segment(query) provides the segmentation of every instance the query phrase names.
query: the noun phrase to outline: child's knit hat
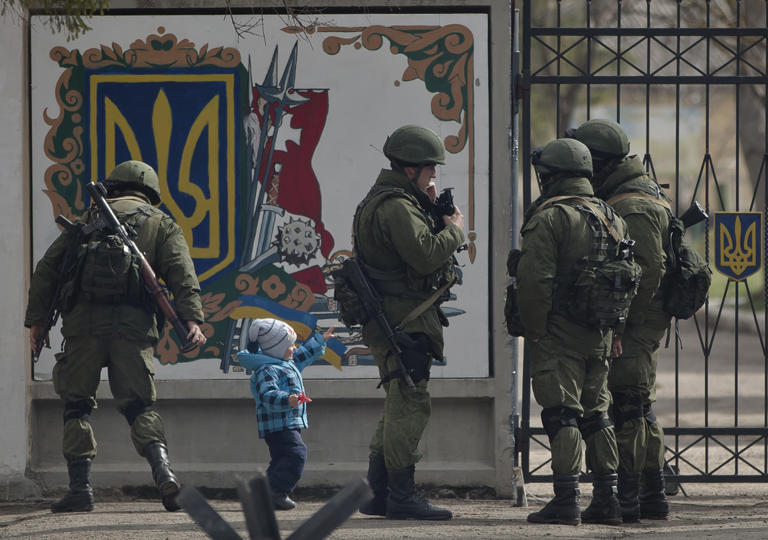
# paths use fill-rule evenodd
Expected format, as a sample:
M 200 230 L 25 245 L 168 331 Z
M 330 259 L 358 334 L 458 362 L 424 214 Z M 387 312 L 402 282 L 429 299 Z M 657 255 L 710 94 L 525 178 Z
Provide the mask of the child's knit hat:
M 248 333 L 249 342 L 253 344 L 257 344 L 262 353 L 280 359 L 284 357 L 287 350 L 296 340 L 297 336 L 293 328 L 284 322 L 273 318 L 265 318 L 261 319 L 254 319 L 251 323 Z

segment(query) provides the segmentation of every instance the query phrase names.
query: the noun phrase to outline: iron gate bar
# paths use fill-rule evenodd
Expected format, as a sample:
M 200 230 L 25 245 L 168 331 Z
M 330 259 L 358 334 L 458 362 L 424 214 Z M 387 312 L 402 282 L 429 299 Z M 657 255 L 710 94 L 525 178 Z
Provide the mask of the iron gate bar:
M 743 27 L 742 0 L 736 0 L 735 28 L 712 27 L 710 0 L 701 0 L 707 9 L 702 27 L 683 27 L 682 0 L 670 0 L 669 20 L 677 21 L 663 28 L 652 26 L 652 0 L 646 0 L 645 10 L 632 11 L 633 24 L 644 18 L 645 26 L 624 26 L 622 0 L 615 0 L 615 27 L 592 27 L 592 0 L 584 0 L 586 18 L 582 26 L 563 26 L 562 0 L 556 0 L 543 9 L 556 10 L 556 26 L 534 27 L 532 21 L 532 0 L 522 0 L 522 69 L 518 80 L 516 97 L 521 100 L 522 132 L 521 159 L 523 207 L 532 202 L 532 176 L 530 163 L 532 126 L 531 97 L 535 85 L 552 87 L 555 95 L 556 133 L 561 134 L 561 85 L 580 85 L 586 88 L 586 116 L 591 119 L 592 85 L 615 87 L 616 120 L 621 122 L 623 85 L 645 86 L 645 154 L 642 162 L 655 178 L 655 168 L 650 153 L 650 126 L 651 92 L 662 85 L 674 90 L 675 125 L 674 194 L 677 215 L 681 202 L 681 92 L 694 85 L 703 86 L 704 110 L 704 152 L 692 199 L 703 185 L 705 208 L 711 209 L 710 189 L 716 189 L 715 202 L 725 211 L 724 189 L 731 190 L 734 186 L 721 186 L 710 149 L 712 88 L 734 87 L 736 155 L 740 153 L 741 101 L 740 89 L 747 85 L 757 85 L 768 92 L 768 0 L 763 0 L 766 22 L 761 26 Z M 675 333 L 674 370 L 674 426 L 665 428 L 668 443 L 668 462 L 683 463 L 699 474 L 678 474 L 676 479 L 682 482 L 746 482 L 765 481 L 768 476 L 768 344 L 763 336 L 763 328 L 768 328 L 768 309 L 764 309 L 762 329 L 749 283 L 743 282 L 762 356 L 763 382 L 762 406 L 763 426 L 739 426 L 740 410 L 739 380 L 743 369 L 740 365 L 740 282 L 736 282 L 732 291 L 728 280 L 715 315 L 707 302 L 701 321 L 696 315 L 693 320 L 704 362 L 704 427 L 680 427 L 680 393 L 681 359 L 677 320 L 673 321 Z M 714 350 L 715 338 L 724 332 L 720 324 L 730 291 L 736 307 L 732 366 L 733 386 L 733 427 L 710 427 L 710 357 Z M 533 474 L 548 464 L 548 460 L 531 470 L 531 441 L 547 449 L 545 430 L 530 425 L 531 406 L 530 371 L 527 351 L 523 352 L 523 406 L 516 443 L 526 481 L 550 481 L 552 476 Z M 765 114 L 765 147 L 757 178 L 747 186 L 754 189 L 749 207 L 752 211 L 768 167 L 768 114 Z M 765 247 L 768 236 L 768 214 L 763 210 L 763 300 L 768 307 L 768 251 Z M 735 210 L 739 210 L 741 164 L 735 159 Z M 763 449 L 763 467 L 759 468 L 745 453 Z M 710 263 L 710 225 L 707 221 L 704 236 L 705 258 Z M 688 457 L 703 445 L 703 467 L 699 467 Z M 765 67 L 761 67 L 747 56 L 754 52 L 765 54 Z M 716 446 L 728 452 L 724 458 L 710 455 L 710 446 Z M 740 474 L 739 464 L 743 464 L 759 474 Z M 534 47 L 540 52 L 536 67 L 532 67 Z M 731 466 L 735 474 L 713 474 Z M 768 208 L 768 189 L 764 189 L 764 208 Z M 692 437 L 694 441 L 686 446 L 684 440 Z M 561 67 L 567 68 L 568 74 L 561 73 Z M 710 329 L 710 315 L 715 317 Z M 622 73 L 624 65 L 630 74 Z M 585 56 L 571 58 L 574 53 Z M 600 66 L 592 66 L 597 58 Z M 645 67 L 641 60 L 644 51 Z

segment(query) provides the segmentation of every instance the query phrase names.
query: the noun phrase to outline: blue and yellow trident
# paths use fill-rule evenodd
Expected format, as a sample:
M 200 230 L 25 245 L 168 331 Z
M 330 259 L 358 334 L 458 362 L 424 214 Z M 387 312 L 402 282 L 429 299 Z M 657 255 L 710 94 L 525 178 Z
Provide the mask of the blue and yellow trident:
M 171 72 L 89 72 L 87 124 L 89 128 L 90 174 L 93 179 L 102 179 L 118 163 L 127 159 L 143 160 L 156 168 L 160 182 L 163 205 L 181 227 L 188 243 L 201 283 L 213 277 L 236 262 L 236 190 L 238 173 L 238 138 L 241 112 L 238 103 L 238 78 L 236 69 L 220 70 L 178 70 Z
M 718 271 L 734 281 L 742 281 L 759 270 L 761 266 L 761 245 L 762 235 L 761 230 L 762 212 L 716 212 L 714 216 L 715 246 L 715 266 Z

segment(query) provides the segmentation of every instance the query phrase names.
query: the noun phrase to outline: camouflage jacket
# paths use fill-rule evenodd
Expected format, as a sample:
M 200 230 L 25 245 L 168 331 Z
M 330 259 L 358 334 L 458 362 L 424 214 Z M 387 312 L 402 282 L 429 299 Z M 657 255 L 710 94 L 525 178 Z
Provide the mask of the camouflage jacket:
M 642 324 L 645 320 L 649 304 L 652 302 L 666 272 L 667 264 L 667 256 L 666 252 L 669 242 L 670 213 L 661 205 L 648 198 L 627 197 L 611 203 L 615 209 L 626 221 L 631 238 L 635 241 L 634 251 L 635 261 L 642 267 L 642 275 L 637 294 L 632 302 L 627 324 L 631 326 Z M 597 195 L 604 200 L 609 201 L 619 195 L 630 193 L 639 193 L 656 197 L 659 201 L 670 201 L 655 181 L 647 175 L 640 159 L 636 156 L 628 156 L 606 177 L 598 190 Z
M 465 239 L 460 227 L 450 225 L 434 235 L 434 222 L 428 210 L 432 201 L 403 174 L 389 170 L 382 170 L 370 193 L 386 188 L 398 189 L 398 194 L 381 199 L 379 204 L 366 204 L 359 209 L 356 221 L 355 243 L 359 256 L 366 265 L 383 273 L 379 276 L 371 275 L 375 286 L 382 296 L 385 313 L 391 325 L 396 325 L 410 312 L 442 285 L 454 277 L 453 254 Z M 436 355 L 441 356 L 443 347 L 442 328 L 438 307 L 427 310 L 406 326 L 405 331 L 410 333 L 423 332 L 429 336 Z M 374 323 L 370 323 L 363 329 L 366 342 L 382 343 L 383 339 Z
M 164 281 L 172 294 L 175 308 L 180 318 L 185 321 L 193 320 L 199 323 L 203 321 L 200 288 L 188 247 L 180 227 L 165 213 L 149 204 L 148 200 L 138 193 L 107 200 L 115 213 L 129 213 L 140 206 L 146 207 L 151 214 L 142 225 L 135 242 L 159 278 Z M 64 337 L 83 335 L 118 335 L 127 339 L 146 340 L 155 343 L 158 338 L 154 314 L 139 306 L 126 304 L 104 304 L 92 303 L 79 299 L 71 310 L 62 314 L 62 333 Z M 72 239 L 72 234 L 65 231 L 53 242 L 37 265 L 32 277 L 24 326 L 45 326 L 50 302 L 56 289 L 60 262 Z M 87 221 L 87 214 L 82 218 Z

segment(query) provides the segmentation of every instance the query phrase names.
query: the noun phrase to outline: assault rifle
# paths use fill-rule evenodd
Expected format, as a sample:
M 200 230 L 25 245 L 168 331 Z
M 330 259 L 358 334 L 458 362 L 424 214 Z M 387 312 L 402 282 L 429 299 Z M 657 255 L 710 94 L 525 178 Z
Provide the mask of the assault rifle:
M 62 308 L 61 302 L 62 288 L 76 256 L 78 248 L 80 234 L 84 226 L 82 223 L 72 223 L 64 215 L 58 215 L 55 221 L 61 225 L 65 230 L 74 235 L 67 248 L 58 269 L 56 289 L 51 299 L 43 331 L 36 340 L 36 351 L 32 351 L 32 361 L 37 363 L 44 344 L 49 348 L 50 346 L 45 343 L 50 331 L 56 324 L 60 315 Z
M 105 198 L 107 191 L 103 184 L 90 182 L 86 186 L 93 202 L 98 209 L 97 228 L 105 227 L 115 232 L 136 257 L 141 261 L 141 275 L 144 285 L 166 318 L 172 325 L 182 346 L 182 352 L 187 352 L 198 346 L 187 339 L 188 330 L 184 325 L 176 312 L 164 290 L 158 281 L 155 273 L 141 251 L 132 239 L 130 227 L 120 223 Z
M 341 270 L 349 284 L 355 290 L 364 309 L 370 320 L 374 320 L 382 333 L 386 338 L 396 359 L 400 370 L 406 383 L 411 389 L 415 389 L 415 385 L 402 360 L 402 350 L 398 342 L 398 336 L 400 332 L 398 328 L 393 329 L 386 317 L 383 310 L 381 297 L 370 284 L 358 261 L 355 257 L 345 259 Z

